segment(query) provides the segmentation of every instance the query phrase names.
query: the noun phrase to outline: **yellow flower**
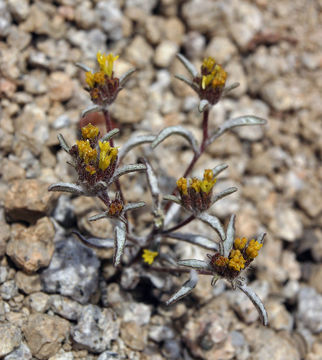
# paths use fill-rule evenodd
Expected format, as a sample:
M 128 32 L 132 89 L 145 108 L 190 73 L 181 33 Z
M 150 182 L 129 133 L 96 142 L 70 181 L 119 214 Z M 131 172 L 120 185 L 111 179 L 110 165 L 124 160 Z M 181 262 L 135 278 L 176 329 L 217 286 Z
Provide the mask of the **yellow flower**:
M 223 256 L 221 256 L 217 258 L 215 262 L 216 265 L 221 267 L 227 265 L 229 261 L 229 259 Z
M 229 267 L 237 271 L 241 271 L 245 266 L 245 260 L 240 251 L 241 250 L 233 250 L 230 252 Z
M 190 187 L 192 188 L 198 193 L 200 192 L 201 182 L 199 179 L 195 178 L 191 179 L 190 180 Z
M 118 151 L 118 149 L 114 147 L 111 147 L 109 142 L 108 141 L 104 141 L 104 142 L 99 141 L 100 154 L 99 161 L 99 168 L 104 171 L 109 167 L 109 165 L 115 161 L 117 157 Z
M 98 136 L 99 131 L 98 127 L 94 126 L 90 123 L 83 127 L 82 127 L 81 131 L 82 133 L 82 137 L 85 139 L 93 139 Z
M 244 237 L 242 238 L 236 238 L 234 242 L 234 247 L 239 250 L 243 250 L 246 245 L 247 241 L 248 240 Z
M 176 182 L 176 183 L 179 190 L 183 195 L 187 195 L 188 194 L 187 187 L 187 179 L 182 177 Z
M 263 245 L 253 239 L 252 239 L 249 244 L 246 250 L 246 252 L 247 256 L 251 259 L 253 259 L 258 256 L 258 252 L 261 248 L 262 246 Z
M 206 193 L 207 195 L 211 191 L 213 187 L 216 182 L 216 180 L 217 179 L 213 178 L 213 171 L 209 169 L 206 169 L 204 172 L 204 176 L 202 182 L 201 180 L 200 185 L 201 191 Z
M 95 83 L 99 84 L 100 85 L 104 85 L 105 81 L 105 76 L 104 72 L 100 71 L 95 73 L 94 74 L 94 79 Z
M 143 249 L 143 252 L 142 257 L 144 262 L 150 265 L 153 263 L 155 258 L 158 254 L 158 252 L 151 251 L 147 249 Z
M 206 69 L 207 69 L 208 72 L 211 72 L 214 67 L 216 63 L 215 59 L 212 57 L 208 57 L 203 60 L 202 67 Z
M 94 175 L 96 172 L 96 171 L 95 167 L 91 165 L 87 165 L 85 169 L 86 171 L 90 173 L 90 175 Z
M 88 164 L 95 161 L 97 157 L 97 151 L 90 146 L 89 140 L 83 141 L 85 140 L 77 140 L 76 143 L 78 148 L 78 152 L 81 159 L 87 164 Z
M 94 75 L 91 71 L 85 73 L 85 80 L 89 87 L 92 88 L 93 88 L 95 84 Z
M 201 84 L 202 89 L 205 90 L 209 85 L 213 88 L 215 89 L 219 87 L 223 87 L 225 84 L 227 76 L 227 74 L 224 70 L 220 65 L 216 63 L 215 59 L 211 57 L 210 57 L 203 59 L 202 68 L 202 72 L 203 74 Z
M 102 55 L 99 50 L 97 53 L 97 60 L 100 66 L 101 71 L 105 74 L 110 78 L 111 78 L 113 73 L 113 69 L 114 61 L 116 61 L 117 60 L 119 56 L 118 55 L 114 56 L 112 53 L 107 55 L 103 53 Z

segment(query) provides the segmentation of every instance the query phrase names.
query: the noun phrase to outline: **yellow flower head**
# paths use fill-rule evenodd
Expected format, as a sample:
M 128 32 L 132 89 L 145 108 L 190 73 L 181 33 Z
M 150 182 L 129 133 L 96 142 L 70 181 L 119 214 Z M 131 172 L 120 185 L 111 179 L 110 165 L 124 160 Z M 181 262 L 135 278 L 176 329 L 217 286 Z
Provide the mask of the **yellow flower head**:
M 118 149 L 114 147 L 111 147 L 109 142 L 108 141 L 104 141 L 104 142 L 99 141 L 100 154 L 99 159 L 99 168 L 104 171 L 109 167 L 111 163 L 112 163 L 116 160 L 118 152 Z
M 95 73 L 94 74 L 94 79 L 95 83 L 99 84 L 100 85 L 104 85 L 105 81 L 105 76 L 104 72 L 100 71 Z
M 202 182 L 201 180 L 200 185 L 201 191 L 207 194 L 211 191 L 213 187 L 216 182 L 216 180 L 217 179 L 213 178 L 213 171 L 209 169 L 206 169 L 204 172 L 204 176 Z
M 230 252 L 229 267 L 237 271 L 241 271 L 245 266 L 245 260 L 240 251 L 241 250 L 233 250 Z
M 191 180 L 190 178 L 190 187 L 194 189 L 197 193 L 199 193 L 201 188 L 201 180 L 200 180 L 196 178 L 192 178 Z
M 94 75 L 91 71 L 89 71 L 85 73 L 85 80 L 89 87 L 92 88 L 93 88 L 95 84 Z
M 187 179 L 182 177 L 176 182 L 176 183 L 179 190 L 183 195 L 187 195 L 188 194 L 187 187 Z
M 81 130 L 83 139 L 93 139 L 98 136 L 99 131 L 98 127 L 94 126 L 90 123 L 84 127 L 83 126 Z
M 213 57 L 209 57 L 204 59 L 202 64 L 202 68 L 206 69 L 208 73 L 211 73 L 216 63 L 215 59 Z
M 247 241 L 248 240 L 244 237 L 242 238 L 236 238 L 234 242 L 234 245 L 235 249 L 242 250 L 243 250 L 246 245 Z
M 109 215 L 113 216 L 117 214 L 120 214 L 123 208 L 123 207 L 122 203 L 118 202 L 112 202 L 109 208 L 109 212 L 108 210 Z
M 247 256 L 251 259 L 253 259 L 258 256 L 258 252 L 261 248 L 262 246 L 263 245 L 253 239 L 252 239 L 249 244 L 247 248 L 246 247 L 246 252 Z
M 158 252 L 151 251 L 147 249 L 143 249 L 143 252 L 142 257 L 144 262 L 150 265 L 153 263 L 155 258 L 158 254 Z
M 213 88 L 215 89 L 219 87 L 223 87 L 225 84 L 227 76 L 227 74 L 224 70 L 220 65 L 216 63 L 215 59 L 211 57 L 207 57 L 209 58 L 205 58 L 202 64 L 202 72 L 203 74 L 201 84 L 202 89 L 205 90 L 209 85 Z
M 85 169 L 86 171 L 90 173 L 90 175 L 94 175 L 96 172 L 96 171 L 95 167 L 91 165 L 87 165 Z
M 118 55 L 114 56 L 112 53 L 107 55 L 103 53 L 102 55 L 100 51 L 98 51 L 97 54 L 97 60 L 99 64 L 101 71 L 105 74 L 110 78 L 112 78 L 113 71 L 114 61 L 118 59 L 119 56 Z
M 88 164 L 95 161 L 97 157 L 97 151 L 90 146 L 89 140 L 77 140 L 76 143 L 78 148 L 78 152 L 81 159 L 87 164 Z
M 218 266 L 222 267 L 228 264 L 229 263 L 229 259 L 223 256 L 218 257 L 215 261 L 215 264 Z

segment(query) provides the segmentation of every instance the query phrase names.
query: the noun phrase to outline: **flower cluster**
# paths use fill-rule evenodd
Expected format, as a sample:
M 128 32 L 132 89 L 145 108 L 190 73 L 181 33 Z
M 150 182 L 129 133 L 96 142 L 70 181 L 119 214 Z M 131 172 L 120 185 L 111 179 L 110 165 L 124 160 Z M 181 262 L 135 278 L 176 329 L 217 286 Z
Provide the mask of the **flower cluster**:
M 228 257 L 222 256 L 219 252 L 212 255 L 208 255 L 210 259 L 210 263 L 214 270 L 216 274 L 229 280 L 236 278 L 243 269 L 247 268 L 257 255 L 262 246 L 262 244 L 257 241 L 253 239 L 248 242 L 246 238 L 236 238 L 234 242 L 233 247 L 230 251 Z
M 87 187 L 92 187 L 101 181 L 108 182 L 114 174 L 118 153 L 118 149 L 111 146 L 109 141 L 99 141 L 99 129 L 91 124 L 89 124 L 81 129 L 82 136 L 81 140 L 76 141 L 76 145 L 72 146 L 69 152 L 74 160 L 73 166 L 74 166 L 78 174 L 79 181 L 87 185 Z
M 87 71 L 85 75 L 85 79 L 88 86 L 92 101 L 96 104 L 100 105 L 104 105 L 111 104 L 115 99 L 118 93 L 121 89 L 119 85 L 119 79 L 114 76 L 113 67 L 115 62 L 119 56 L 115 56 L 112 54 L 101 54 L 99 51 L 97 54 L 97 61 L 99 65 L 100 70 L 97 72 Z
M 206 169 L 202 180 L 196 178 L 188 179 L 181 177 L 177 182 L 177 188 L 180 194 L 183 206 L 192 211 L 204 211 L 208 209 L 211 203 L 212 191 L 213 187 L 216 182 L 216 178 L 214 178 L 212 170 Z

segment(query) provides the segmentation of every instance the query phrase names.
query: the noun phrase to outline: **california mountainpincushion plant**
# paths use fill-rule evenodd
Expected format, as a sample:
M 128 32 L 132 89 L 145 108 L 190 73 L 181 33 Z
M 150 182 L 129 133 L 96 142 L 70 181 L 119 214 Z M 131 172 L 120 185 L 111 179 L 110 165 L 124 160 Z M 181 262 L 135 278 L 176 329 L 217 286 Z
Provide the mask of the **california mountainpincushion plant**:
M 104 203 L 105 211 L 90 218 L 93 222 L 106 217 L 114 221 L 115 239 L 86 238 L 75 232 L 82 241 L 92 246 L 114 248 L 114 266 L 121 266 L 125 246 L 131 246 L 131 255 L 126 265 L 128 269 L 139 257 L 144 271 L 159 271 L 172 273 L 189 272 L 190 278 L 166 303 L 171 304 L 191 292 L 198 282 L 198 274 L 211 276 L 213 286 L 220 277 L 227 280 L 234 289 L 239 288 L 248 296 L 257 309 L 264 325 L 268 324 L 267 313 L 260 299 L 247 285 L 242 273 L 257 256 L 264 239 L 264 234 L 250 240 L 235 237 L 235 215 L 231 215 L 229 223 L 226 230 L 218 218 L 207 212 L 212 205 L 236 191 L 235 186 L 218 193 L 214 192 L 217 176 L 228 167 L 224 163 L 212 169 L 205 169 L 203 178 L 187 178 L 194 166 L 209 145 L 228 130 L 238 126 L 267 124 L 265 120 L 254 116 L 244 116 L 226 121 L 210 135 L 208 123 L 209 109 L 230 91 L 240 84 L 236 83 L 226 88 L 227 73 L 211 56 L 203 60 L 200 73 L 184 56 L 179 54 L 178 58 L 191 74 L 191 80 L 180 75 L 175 76 L 190 86 L 198 95 L 200 100 L 198 108 L 203 115 L 202 127 L 203 135 L 200 144 L 189 130 L 179 125 L 165 128 L 157 134 L 139 136 L 130 138 L 121 148 L 115 147 L 113 137 L 118 133 L 118 129 L 112 129 L 108 106 L 115 101 L 124 84 L 135 69 L 131 70 L 119 78 L 114 76 L 113 65 L 118 56 L 102 54 L 98 51 L 97 56 L 99 71 L 95 72 L 84 65 L 77 65 L 85 71 L 88 90 L 94 105 L 82 112 L 83 116 L 89 112 L 103 111 L 107 133 L 101 137 L 98 128 L 90 124 L 82 128 L 82 138 L 71 147 L 66 142 L 62 135 L 58 136 L 62 148 L 72 156 L 72 164 L 78 175 L 77 184 L 59 183 L 50 186 L 48 191 L 64 191 L 79 195 L 97 197 Z M 120 166 L 125 155 L 139 145 L 148 144 L 154 149 L 167 138 L 174 135 L 183 136 L 188 142 L 193 154 L 192 160 L 187 166 L 185 173 L 177 181 L 177 186 L 171 195 L 161 196 L 157 176 L 146 158 L 140 159 L 140 163 Z M 119 178 L 128 172 L 145 171 L 152 199 L 152 213 L 154 221 L 148 235 L 142 236 L 135 235 L 127 218 L 127 211 L 144 206 L 144 202 L 128 203 L 123 195 Z M 212 252 L 205 260 L 190 259 L 178 261 L 172 254 L 162 251 L 161 246 L 165 238 L 171 238 L 205 248 Z M 219 235 L 219 243 L 198 234 L 176 232 L 194 219 L 198 219 L 214 230 Z M 170 228 L 169 224 L 180 207 L 190 214 L 183 220 Z M 113 185 L 116 190 L 114 199 L 110 196 Z

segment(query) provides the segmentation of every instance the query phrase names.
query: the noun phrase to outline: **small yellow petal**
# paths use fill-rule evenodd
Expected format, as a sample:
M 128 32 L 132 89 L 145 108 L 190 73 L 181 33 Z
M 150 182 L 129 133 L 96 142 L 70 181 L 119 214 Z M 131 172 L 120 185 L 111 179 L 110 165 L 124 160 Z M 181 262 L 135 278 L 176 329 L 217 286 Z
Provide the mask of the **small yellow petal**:
M 143 252 L 142 257 L 144 262 L 149 264 L 150 266 L 154 261 L 155 258 L 158 254 L 158 252 L 151 251 L 147 249 L 143 249 Z
M 85 139 L 93 139 L 98 136 L 99 131 L 98 127 L 94 126 L 90 123 L 83 127 L 82 127 L 81 131 L 82 133 L 82 137 Z

